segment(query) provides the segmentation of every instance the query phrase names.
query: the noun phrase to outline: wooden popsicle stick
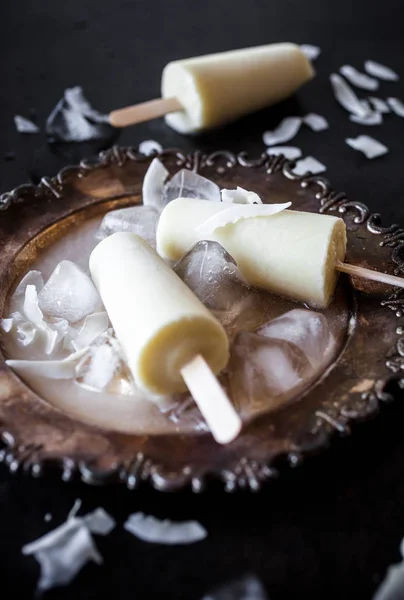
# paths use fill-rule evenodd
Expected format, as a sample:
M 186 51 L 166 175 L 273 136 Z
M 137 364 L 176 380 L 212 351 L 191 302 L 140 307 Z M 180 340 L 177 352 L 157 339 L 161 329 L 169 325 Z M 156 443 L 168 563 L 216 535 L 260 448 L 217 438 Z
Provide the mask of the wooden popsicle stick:
M 404 278 L 398 277 L 393 275 L 387 274 L 362 267 L 352 265 L 345 263 L 337 262 L 336 268 L 338 271 L 357 276 L 365 279 L 372 280 L 383 283 L 398 287 L 404 288 Z
M 112 126 L 119 128 L 154 119 L 175 111 L 183 110 L 183 107 L 177 98 L 172 97 L 170 98 L 161 98 L 130 106 L 112 111 L 109 115 L 109 121 Z
M 229 399 L 205 360 L 200 354 L 195 357 L 181 369 L 181 374 L 202 414 L 206 421 L 215 440 L 221 444 L 227 444 L 237 437 L 242 427 L 242 422 L 233 405 Z

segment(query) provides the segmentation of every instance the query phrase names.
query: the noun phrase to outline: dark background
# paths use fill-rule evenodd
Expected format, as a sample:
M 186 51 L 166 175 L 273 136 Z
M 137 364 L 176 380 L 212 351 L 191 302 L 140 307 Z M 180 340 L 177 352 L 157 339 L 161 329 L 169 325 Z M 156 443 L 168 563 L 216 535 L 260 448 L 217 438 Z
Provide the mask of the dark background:
M 69 156 L 54 156 L 47 147 L 44 135 L 23 136 L 14 130 L 13 114 L 35 115 L 40 126 L 67 86 L 82 85 L 93 105 L 104 111 L 158 96 L 162 67 L 171 59 L 278 41 L 318 44 L 323 50 L 315 65 L 319 76 L 293 99 L 200 139 L 183 138 L 166 127 L 161 119 L 126 130 L 118 140 L 123 144 L 136 145 L 144 139 L 155 139 L 168 146 L 247 150 L 257 155 L 263 151 L 262 131 L 273 128 L 284 115 L 315 111 L 329 118 L 330 130 L 315 135 L 306 128 L 291 142 L 324 162 L 335 189 L 344 190 L 352 200 L 362 201 L 383 215 L 385 223 L 397 222 L 404 226 L 403 169 L 404 120 L 388 115 L 380 128 L 355 126 L 333 99 L 327 75 L 346 62 L 360 69 L 367 58 L 389 65 L 404 77 L 403 41 L 404 27 L 399 0 L 370 1 L 274 0 L 223 1 L 167 0 L 66 0 L 0 0 L 0 193 L 43 175 L 53 175 L 62 166 L 93 148 L 78 148 Z M 0 597 L 32 598 L 39 569 L 34 559 L 21 556 L 21 546 L 64 520 L 76 497 L 82 497 L 84 512 L 102 504 L 118 521 L 118 527 L 109 537 L 95 540 L 105 560 L 104 567 L 87 566 L 70 587 L 49 592 L 47 598 L 100 598 L 104 595 L 127 599 L 168 598 L 200 599 L 209 589 L 251 570 L 261 578 L 272 600 L 292 598 L 371 598 L 388 565 L 399 560 L 399 544 L 404 534 L 404 413 L 399 392 L 395 403 L 383 408 L 377 420 L 355 427 L 352 437 L 333 441 L 330 450 L 286 474 L 259 494 L 227 496 L 217 490 L 199 497 L 186 494 L 168 496 L 145 489 L 131 493 L 122 488 L 91 488 L 78 484 L 64 484 L 55 479 L 32 480 L 0 470 Z M 193 546 L 174 548 L 144 544 L 120 529 L 128 514 L 137 510 L 174 519 L 197 518 L 208 529 L 209 539 Z M 367 133 L 376 137 L 391 149 L 387 156 L 370 162 L 346 146 L 343 138 Z M 404 97 L 404 78 L 397 84 L 384 83 L 375 95 Z M 44 514 L 49 511 L 55 516 L 51 524 L 44 524 Z M 15 160 L 5 160 L 10 152 L 15 154 Z

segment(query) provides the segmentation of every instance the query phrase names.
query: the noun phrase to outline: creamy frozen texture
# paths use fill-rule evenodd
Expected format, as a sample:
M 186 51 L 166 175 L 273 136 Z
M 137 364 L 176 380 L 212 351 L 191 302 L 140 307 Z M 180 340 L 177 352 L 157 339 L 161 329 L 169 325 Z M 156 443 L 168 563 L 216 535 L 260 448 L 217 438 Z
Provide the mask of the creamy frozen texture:
M 335 268 L 337 261 L 344 262 L 346 247 L 346 228 L 343 220 L 333 216 L 286 210 L 270 216 L 260 216 L 241 219 L 202 236 L 197 230 L 205 221 L 220 211 L 228 209 L 229 203 L 215 203 L 197 199 L 179 198 L 166 206 L 161 215 L 157 231 L 157 250 L 163 258 L 175 261 L 179 259 L 201 239 L 207 239 L 219 242 L 234 258 L 242 274 L 250 284 L 293 299 L 306 302 L 313 307 L 320 308 L 327 306 L 335 290 L 338 274 Z
M 162 77 L 162 94 L 163 98 L 176 97 L 185 109 L 166 115 L 166 123 L 181 133 L 191 133 L 222 125 L 287 98 L 314 76 L 314 70 L 309 60 L 297 45 L 290 43 L 280 43 L 214 54 L 170 62 L 164 69 Z
M 93 251 L 90 257 L 90 270 L 124 353 L 128 365 L 138 385 L 155 394 L 168 394 L 187 390 L 179 370 L 197 355 L 201 354 L 216 375 L 228 364 L 229 345 L 226 333 L 220 324 L 194 294 L 145 241 L 135 234 L 124 232 L 114 234 L 101 242 Z

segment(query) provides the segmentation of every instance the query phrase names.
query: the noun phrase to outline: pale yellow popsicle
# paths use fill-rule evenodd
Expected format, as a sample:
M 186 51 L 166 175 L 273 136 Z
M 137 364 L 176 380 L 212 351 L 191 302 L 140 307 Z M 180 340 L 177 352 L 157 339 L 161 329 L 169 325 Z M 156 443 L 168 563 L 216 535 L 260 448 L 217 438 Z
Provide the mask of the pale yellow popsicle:
M 314 70 L 309 60 L 297 45 L 290 43 L 280 43 L 237 50 L 174 61 L 167 64 L 163 71 L 162 80 L 162 98 L 177 98 L 185 110 L 166 115 L 166 123 L 181 133 L 192 133 L 228 123 L 245 115 L 276 103 L 288 97 L 314 76 Z
M 327 306 L 335 290 L 338 274 L 335 268 L 337 261 L 344 262 L 346 249 L 346 228 L 343 220 L 333 216 L 287 210 L 268 216 L 245 218 L 217 229 L 210 234 L 197 232 L 197 228 L 214 215 L 228 209 L 229 203 L 218 203 L 195 199 L 179 198 L 169 203 L 162 212 L 157 231 L 157 250 L 163 258 L 175 261 L 179 259 L 199 241 L 206 239 L 219 242 L 235 259 L 242 274 L 250 284 L 290 298 L 305 302 L 316 308 L 321 308 Z
M 100 294 L 130 369 L 138 385 L 153 393 L 163 395 L 187 390 L 180 370 L 197 355 L 201 355 L 216 375 L 227 365 L 229 350 L 228 338 L 223 328 L 193 293 L 142 238 L 132 233 L 116 233 L 102 241 L 92 252 L 89 263 L 91 274 Z

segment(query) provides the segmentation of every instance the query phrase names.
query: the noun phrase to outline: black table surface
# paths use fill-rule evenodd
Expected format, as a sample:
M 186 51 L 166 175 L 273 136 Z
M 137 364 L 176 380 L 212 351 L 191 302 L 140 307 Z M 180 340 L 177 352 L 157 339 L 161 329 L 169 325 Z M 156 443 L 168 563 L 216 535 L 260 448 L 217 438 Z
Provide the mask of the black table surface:
M 81 147 L 72 152 L 78 156 L 56 155 L 49 150 L 44 134 L 27 136 L 16 133 L 13 114 L 35 115 L 41 125 L 67 86 L 82 85 L 93 104 L 104 111 L 158 96 L 162 67 L 172 59 L 279 41 L 318 44 L 323 52 L 315 64 L 318 76 L 293 99 L 216 132 L 193 139 L 177 135 L 160 120 L 130 128 L 122 133 L 118 143 L 135 146 L 144 139 L 156 139 L 164 145 L 188 148 L 246 150 L 258 156 L 263 150 L 262 131 L 273 128 L 284 115 L 318 112 L 329 118 L 330 129 L 317 135 L 305 128 L 292 143 L 326 163 L 333 186 L 383 215 L 384 222 L 404 224 L 402 172 L 403 167 L 404 119 L 388 116 L 382 126 L 373 128 L 353 124 L 333 98 L 327 76 L 345 63 L 360 67 L 370 58 L 389 65 L 404 77 L 403 41 L 404 31 L 400 0 L 338 0 L 257 0 L 241 1 L 209 0 L 202 2 L 179 0 L 70 0 L 61 3 L 48 0 L 2 0 L 0 11 L 0 192 L 6 191 L 21 183 L 55 173 L 59 168 L 91 150 Z M 21 556 L 21 546 L 64 520 L 76 497 L 82 498 L 84 512 L 101 505 L 116 518 L 118 525 L 109 537 L 96 539 L 105 561 L 103 566 L 87 565 L 70 586 L 49 592 L 47 598 L 97 598 L 108 595 L 117 598 L 168 598 L 199 599 L 209 590 L 249 571 L 260 577 L 271 599 L 303 598 L 371 598 L 388 565 L 399 560 L 399 544 L 404 534 L 404 419 L 403 396 L 396 392 L 396 402 L 383 408 L 376 420 L 354 427 L 352 436 L 333 441 L 329 450 L 288 472 L 256 496 L 245 493 L 229 496 L 215 489 L 204 495 L 165 495 L 145 488 L 130 492 L 122 487 L 92 488 L 80 483 L 66 484 L 50 476 L 36 481 L 0 468 L 0 597 L 32 598 L 39 570 L 34 558 Z M 209 531 L 209 539 L 190 547 L 167 547 L 142 543 L 123 531 L 122 524 L 128 514 L 139 510 L 162 518 L 199 520 Z M 373 135 L 391 149 L 388 155 L 370 162 L 347 146 L 343 139 L 361 134 Z M 398 84 L 382 83 L 379 95 L 404 97 L 404 78 Z M 44 523 L 45 512 L 53 513 L 53 523 Z

